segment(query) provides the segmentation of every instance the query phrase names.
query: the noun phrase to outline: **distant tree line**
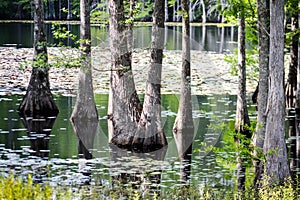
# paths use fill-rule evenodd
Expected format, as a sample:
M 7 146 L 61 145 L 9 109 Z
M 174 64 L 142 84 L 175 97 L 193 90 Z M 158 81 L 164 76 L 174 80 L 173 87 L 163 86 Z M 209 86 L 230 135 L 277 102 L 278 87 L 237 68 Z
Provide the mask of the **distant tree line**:
M 226 0 L 194 0 L 190 2 L 189 9 L 189 20 L 196 22 L 222 22 L 222 10 L 226 5 Z M 80 0 L 44 0 L 44 18 L 47 20 L 79 20 L 80 6 Z M 0 0 L 0 19 L 5 20 L 26 20 L 33 19 L 34 12 L 33 1 L 31 0 Z M 154 0 L 137 0 L 134 7 L 135 11 L 134 19 L 137 21 L 151 21 L 154 10 Z M 108 0 L 90 0 L 91 22 L 98 21 L 108 21 Z M 182 16 L 181 14 L 182 2 L 179 0 L 165 0 L 165 21 L 181 21 Z M 130 9 L 129 1 L 124 1 L 124 7 Z

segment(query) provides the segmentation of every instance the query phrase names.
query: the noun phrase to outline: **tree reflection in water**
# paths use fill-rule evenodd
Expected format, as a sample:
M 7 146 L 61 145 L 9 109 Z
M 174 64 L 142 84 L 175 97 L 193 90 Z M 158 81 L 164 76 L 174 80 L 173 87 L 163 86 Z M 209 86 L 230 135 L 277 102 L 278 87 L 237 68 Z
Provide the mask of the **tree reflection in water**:
M 160 195 L 160 187 L 162 172 L 164 165 L 164 161 L 166 154 L 167 150 L 167 146 L 155 151 L 145 153 L 141 152 L 135 152 L 120 148 L 114 145 L 110 145 L 110 172 L 112 180 L 112 187 L 116 189 L 125 188 L 129 186 L 140 191 L 145 195 Z M 126 191 L 125 189 L 121 191 Z
M 31 154 L 35 156 L 43 157 L 47 157 L 48 159 L 49 153 L 49 148 L 50 134 L 53 126 L 56 119 L 56 115 L 51 117 L 41 118 L 25 117 L 21 117 L 21 120 L 26 129 L 27 129 L 28 135 L 30 139 L 31 147 L 33 151 L 31 151 Z
M 82 118 L 78 117 L 71 121 L 73 128 L 78 140 L 78 149 L 79 167 L 79 171 L 88 179 L 85 179 L 84 184 L 90 184 L 91 178 L 91 164 L 88 160 L 92 159 L 93 157 L 92 152 L 95 136 L 97 132 L 98 124 L 98 119 L 90 120 L 86 118 Z

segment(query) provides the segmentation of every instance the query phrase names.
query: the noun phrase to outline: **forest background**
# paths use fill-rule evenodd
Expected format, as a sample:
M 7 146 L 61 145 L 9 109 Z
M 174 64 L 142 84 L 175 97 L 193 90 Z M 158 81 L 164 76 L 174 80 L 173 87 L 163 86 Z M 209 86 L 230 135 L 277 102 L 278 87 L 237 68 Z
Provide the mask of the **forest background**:
M 190 2 L 190 22 L 221 22 L 222 18 L 220 10 L 227 4 L 225 0 L 194 0 Z M 80 0 L 44 0 L 45 8 L 44 16 L 46 20 L 79 20 L 80 6 Z M 26 20 L 33 19 L 33 5 L 31 0 L 2 0 L 0 3 L 0 19 L 4 20 Z M 107 7 L 108 3 L 108 0 L 92 0 L 91 7 L 91 23 L 107 21 L 108 23 L 109 12 Z M 135 7 L 136 10 L 135 21 L 151 21 L 154 8 L 154 0 L 138 0 Z M 165 21 L 176 22 L 181 21 L 181 0 L 165 0 Z M 129 7 L 129 0 L 127 5 Z

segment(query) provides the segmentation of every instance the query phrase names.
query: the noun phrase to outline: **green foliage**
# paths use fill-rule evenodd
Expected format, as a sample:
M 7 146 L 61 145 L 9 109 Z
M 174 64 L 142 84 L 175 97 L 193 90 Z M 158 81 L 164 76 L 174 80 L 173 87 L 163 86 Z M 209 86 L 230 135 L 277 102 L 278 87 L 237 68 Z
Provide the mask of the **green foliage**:
M 64 26 L 58 22 L 52 24 L 52 31 L 54 39 L 58 40 L 59 42 L 58 44 L 60 52 L 59 56 L 53 56 L 51 59 L 54 61 L 50 64 L 54 67 L 64 67 L 68 68 L 75 67 L 80 67 L 81 65 L 82 59 L 79 55 L 79 54 L 78 50 L 67 47 L 64 45 L 63 41 L 67 39 L 70 39 L 76 43 L 80 50 L 83 50 L 79 45 L 80 42 L 84 42 L 88 43 L 91 41 L 84 40 L 86 41 L 80 40 L 78 40 L 76 35 L 72 33 Z M 74 51 L 73 52 L 70 57 L 66 50 L 70 51 Z
M 48 59 L 48 58 L 47 54 L 43 53 L 42 54 L 38 54 L 36 58 L 37 59 L 32 62 L 32 67 L 46 68 L 46 69 L 50 67 L 50 66 L 47 61 Z
M 78 18 L 80 15 L 80 0 L 74 0 L 70 1 L 72 2 L 72 14 Z
M 223 134 L 220 144 L 215 146 L 209 146 L 203 142 L 199 145 L 201 146 L 199 151 L 212 152 L 215 154 L 215 161 L 218 166 L 224 171 L 224 175 L 225 179 L 231 180 L 235 178 L 234 176 L 236 169 L 237 159 L 237 155 L 243 158 L 243 163 L 247 168 L 247 170 L 251 170 L 253 166 L 252 161 L 253 158 L 252 153 L 253 148 L 251 144 L 251 138 L 247 138 L 245 135 L 235 132 L 234 121 L 230 121 L 230 122 L 216 126 L 211 128 L 218 131 L 222 130 Z M 251 133 L 255 132 L 256 123 L 252 121 L 250 127 L 243 127 Z M 253 180 L 253 175 L 249 176 L 249 173 L 246 180 L 250 188 Z M 237 144 L 237 138 L 239 142 Z M 255 159 L 261 159 L 260 157 Z
M 21 178 L 17 178 L 12 175 L 8 176 L 10 177 L 3 178 L 5 177 L 0 177 L 0 199 L 12 200 L 17 199 L 31 200 L 32 199 L 52 199 L 52 189 L 50 186 L 46 185 L 42 186 L 38 184 L 34 184 L 31 175 L 28 176 L 28 180 L 24 182 Z
M 66 39 L 70 39 L 74 41 L 78 38 L 77 37 L 75 34 L 71 33 L 71 31 L 67 30 L 67 28 L 66 27 L 61 25 L 61 23 L 57 22 L 53 23 L 52 24 L 52 28 L 53 38 L 59 40 L 59 46 L 63 46 L 63 44 L 62 40 Z
M 96 8 L 91 11 L 90 15 L 90 19 L 91 23 L 103 24 L 102 25 L 104 26 L 108 24 L 109 22 L 109 14 L 106 10 L 107 8 L 107 4 L 104 2 L 100 3 L 99 3 Z
M 137 20 L 138 21 L 144 18 L 145 17 L 150 16 L 153 11 L 154 6 L 154 2 L 150 0 L 148 0 L 144 2 L 144 8 L 143 6 L 143 2 L 138 2 L 135 4 L 134 15 L 134 20 Z
M 257 20 L 257 16 L 256 1 L 252 0 L 245 0 L 241 1 L 237 0 L 230 0 L 227 5 L 222 14 L 226 17 L 226 22 L 237 23 L 237 19 L 242 15 L 245 19 L 246 26 L 245 31 L 246 44 L 249 46 L 246 50 L 246 57 L 247 75 L 248 79 L 257 80 L 258 82 L 258 74 L 259 70 L 258 61 L 258 49 L 257 51 L 258 39 Z M 235 76 L 237 75 L 238 71 L 238 65 L 237 48 L 232 55 L 225 55 L 225 61 L 231 64 L 230 73 Z
M 31 9 L 31 0 L 17 0 L 19 1 L 15 3 L 19 5 L 21 5 L 19 4 L 23 5 L 23 10 L 25 10 L 30 11 Z
M 290 179 L 287 180 L 281 185 L 270 186 L 267 176 L 264 180 L 261 187 L 260 186 L 257 190 L 247 187 L 243 194 L 239 194 L 235 189 L 204 185 L 196 185 L 198 186 L 188 185 L 176 186 L 163 191 L 155 189 L 145 190 L 137 189 L 136 185 L 117 183 L 112 187 L 105 185 L 100 185 L 84 186 L 78 189 L 73 189 L 66 186 L 50 186 L 44 183 L 43 185 L 34 183 L 31 175 L 28 176 L 27 180 L 23 180 L 20 178 L 11 175 L 7 177 L 0 177 L 0 199 L 12 200 L 17 199 L 22 199 L 26 200 L 33 199 L 99 199 L 128 199 L 132 200 L 147 199 L 201 199 L 205 200 L 220 199 L 228 200 L 235 199 L 260 199 L 264 200 L 273 199 L 283 199 L 285 200 L 300 199 L 299 186 L 299 182 L 294 182 Z
M 224 154 L 221 152 L 238 152 L 239 156 L 244 158 L 244 164 L 248 165 L 247 166 L 247 167 L 251 167 L 252 165 L 252 161 L 251 163 L 252 158 L 250 145 L 251 143 L 251 138 L 248 138 L 244 135 L 235 131 L 234 125 L 234 121 L 230 121 L 232 122 L 229 122 L 223 135 L 222 143 L 222 147 L 214 147 L 214 150 L 217 154 L 217 160 L 219 163 L 226 164 L 223 166 L 227 166 L 231 167 L 236 165 L 236 156 L 228 156 L 228 154 Z M 255 124 L 252 122 L 250 127 L 245 127 L 245 129 L 250 130 L 248 131 L 253 132 L 255 128 Z M 240 143 L 236 143 L 235 139 L 238 139 Z M 229 168 L 230 171 L 233 171 L 233 168 Z
M 259 70 L 258 61 L 258 54 L 257 49 L 246 49 L 246 65 L 247 75 L 248 79 L 250 79 L 258 81 Z M 231 75 L 236 76 L 238 75 L 238 55 L 237 57 L 238 51 L 239 50 L 235 49 L 234 54 L 226 54 L 224 60 L 230 64 L 230 68 L 229 71 Z
M 299 1 L 297 0 L 287 0 L 286 2 L 285 0 L 286 13 L 287 17 L 287 21 L 291 21 L 293 16 L 297 18 L 300 13 L 300 8 L 298 5 Z M 293 42 L 297 42 L 299 38 L 300 32 L 300 28 L 298 27 L 293 27 L 296 29 L 292 30 L 292 28 L 291 23 L 287 23 L 286 28 L 286 32 L 285 45 L 288 49 L 289 48 L 291 43 Z
M 225 17 L 226 17 L 227 21 L 230 20 L 236 21 L 240 16 L 243 16 L 246 20 L 246 21 L 250 18 L 251 18 L 255 17 L 256 13 L 256 1 L 254 0 L 228 0 L 226 6 L 224 10 L 220 10 Z
M 285 181 L 282 185 L 269 185 L 269 178 L 267 177 L 266 176 L 263 180 L 262 187 L 260 187 L 255 195 L 257 195 L 257 198 L 264 200 L 275 199 L 282 199 L 287 200 L 298 199 L 300 198 L 299 191 L 299 184 L 297 180 L 296 185 L 290 178 Z

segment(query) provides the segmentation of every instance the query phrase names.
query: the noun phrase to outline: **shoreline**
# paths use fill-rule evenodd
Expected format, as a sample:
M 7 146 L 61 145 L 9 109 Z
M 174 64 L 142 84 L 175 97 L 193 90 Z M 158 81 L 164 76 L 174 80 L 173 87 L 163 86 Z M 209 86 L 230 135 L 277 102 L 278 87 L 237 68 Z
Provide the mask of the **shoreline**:
M 224 60 L 225 55 L 211 52 L 191 51 L 191 79 L 192 95 L 205 95 L 226 94 L 233 95 L 237 94 L 238 86 L 237 77 L 230 75 L 228 71 L 230 67 Z M 22 48 L 18 49 L 11 47 L 0 47 L 0 95 L 19 94 L 24 94 L 30 78 L 31 72 L 30 60 L 32 60 L 33 48 Z M 164 51 L 162 71 L 162 81 L 161 94 L 179 94 L 180 89 L 181 69 L 181 50 Z M 109 93 L 109 80 L 110 54 L 109 49 L 102 49 L 98 47 L 92 47 L 92 56 L 93 78 L 94 94 Z M 59 68 L 51 67 L 49 73 L 50 84 L 53 94 L 71 95 L 75 95 L 77 92 L 78 79 L 77 79 L 79 68 L 69 68 L 63 67 Z M 138 93 L 144 93 L 149 65 L 150 57 L 150 50 L 136 49 L 133 51 L 132 68 L 135 82 Z M 72 58 L 76 58 L 79 54 L 77 49 L 68 48 L 48 47 L 48 51 L 49 63 L 53 63 L 56 58 L 61 62 L 72 62 Z M 252 94 L 255 89 L 256 83 L 250 82 L 247 85 L 247 94 Z

